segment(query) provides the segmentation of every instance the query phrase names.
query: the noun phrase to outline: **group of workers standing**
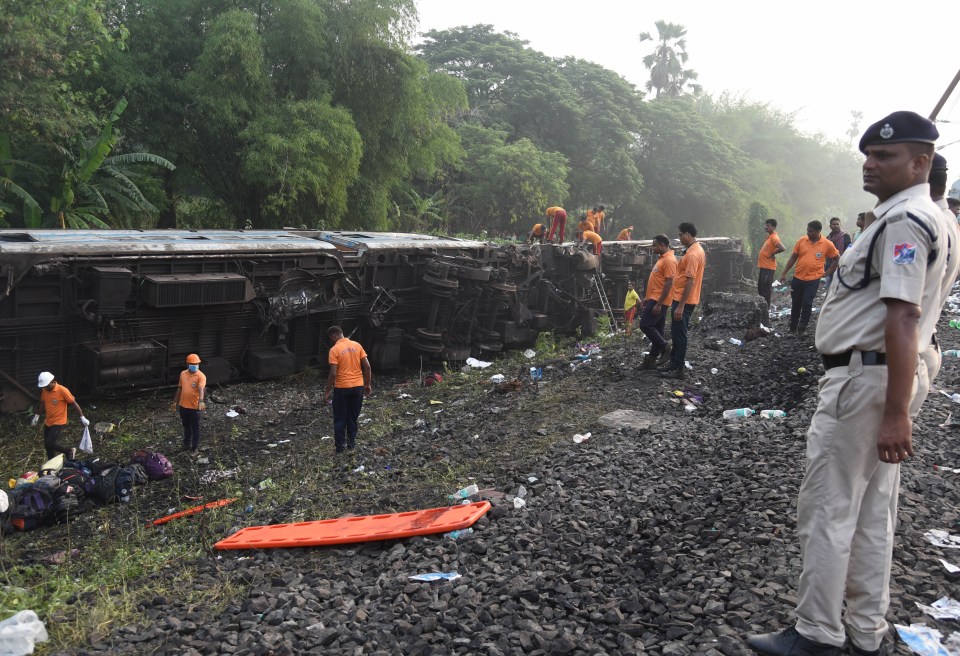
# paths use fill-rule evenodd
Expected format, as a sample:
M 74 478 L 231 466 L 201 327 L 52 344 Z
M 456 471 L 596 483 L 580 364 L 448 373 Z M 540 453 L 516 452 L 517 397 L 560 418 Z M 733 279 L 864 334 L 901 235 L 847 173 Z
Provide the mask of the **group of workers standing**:
M 365 351 L 360 344 L 345 337 L 340 326 L 333 326 L 326 332 L 332 344 L 327 358 L 330 368 L 324 391 L 324 401 L 331 403 L 334 426 L 334 443 L 336 453 L 355 449 L 359 418 L 364 398 L 372 393 L 372 369 Z M 31 423 L 36 426 L 43 412 L 45 419 L 43 435 L 47 458 L 62 452 L 67 459 L 74 460 L 78 449 L 61 444 L 60 437 L 67 424 L 68 408 L 73 406 L 85 428 L 90 424 L 68 387 L 58 383 L 51 372 L 40 372 L 37 386 L 42 390 L 40 403 Z M 181 372 L 170 410 L 179 414 L 183 428 L 183 451 L 198 452 L 200 440 L 200 417 L 205 410 L 206 376 L 200 369 L 201 360 L 198 354 L 191 354 L 186 357 L 187 368 Z

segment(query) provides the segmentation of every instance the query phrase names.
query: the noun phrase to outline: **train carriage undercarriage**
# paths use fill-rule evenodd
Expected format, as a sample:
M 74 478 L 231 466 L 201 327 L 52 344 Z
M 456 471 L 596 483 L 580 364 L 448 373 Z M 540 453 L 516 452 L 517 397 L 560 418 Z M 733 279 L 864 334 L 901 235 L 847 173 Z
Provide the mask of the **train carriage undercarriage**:
M 337 324 L 365 347 L 375 368 L 388 369 L 414 358 L 460 361 L 534 343 L 541 330 L 592 335 L 606 295 L 616 312 L 632 279 L 641 290 L 656 258 L 650 241 L 605 242 L 601 259 L 573 244 L 498 245 L 474 240 L 396 233 L 297 231 L 138 231 L 0 230 L 0 411 L 23 410 L 37 398 L 36 375 L 50 370 L 78 392 L 103 394 L 175 384 L 187 353 L 200 353 L 209 384 L 279 377 L 325 363 L 328 346 L 326 328 Z M 738 291 L 749 268 L 739 239 L 701 238 L 709 259 L 703 287 L 711 291 Z

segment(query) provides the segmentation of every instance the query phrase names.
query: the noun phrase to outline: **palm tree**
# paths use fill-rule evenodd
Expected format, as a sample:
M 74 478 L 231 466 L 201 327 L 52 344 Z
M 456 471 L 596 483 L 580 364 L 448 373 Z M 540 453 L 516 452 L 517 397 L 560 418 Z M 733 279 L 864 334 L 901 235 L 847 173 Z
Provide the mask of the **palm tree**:
M 432 231 L 444 228 L 446 223 L 444 215 L 444 210 L 446 203 L 442 189 L 435 192 L 431 196 L 421 195 L 415 187 L 401 192 L 402 204 L 398 209 L 401 230 L 417 232 L 425 230 Z
M 96 139 L 86 143 L 77 140 L 72 148 L 55 146 L 61 162 L 60 171 L 24 161 L 11 158 L 8 138 L 0 134 L 0 223 L 10 225 L 2 216 L 8 215 L 13 222 L 28 228 L 51 227 L 82 229 L 94 227 L 109 228 L 106 218 L 128 220 L 131 215 L 158 213 L 133 180 L 134 173 L 127 167 L 145 162 L 173 171 L 174 165 L 164 158 L 148 153 L 132 153 L 109 155 L 118 141 L 113 128 L 128 103 L 122 97 Z M 14 180 L 14 171 L 22 171 L 30 176 L 36 187 L 46 190 L 48 180 L 53 180 L 47 196 L 49 213 L 41 216 L 39 194 L 29 192 L 25 180 Z M 4 201 L 21 202 L 22 206 L 20 221 L 13 221 L 18 212 L 16 206 Z
M 655 23 L 659 41 L 653 52 L 644 57 L 643 63 L 650 72 L 650 78 L 646 84 L 647 91 L 654 91 L 658 99 L 662 94 L 668 97 L 678 97 L 687 92 L 687 84 L 695 95 L 702 91 L 700 86 L 692 83 L 697 79 L 697 73 L 691 69 L 684 68 L 688 58 L 685 39 L 686 29 L 683 25 L 670 23 L 660 20 Z M 644 32 L 639 35 L 640 43 L 654 39 L 649 32 Z

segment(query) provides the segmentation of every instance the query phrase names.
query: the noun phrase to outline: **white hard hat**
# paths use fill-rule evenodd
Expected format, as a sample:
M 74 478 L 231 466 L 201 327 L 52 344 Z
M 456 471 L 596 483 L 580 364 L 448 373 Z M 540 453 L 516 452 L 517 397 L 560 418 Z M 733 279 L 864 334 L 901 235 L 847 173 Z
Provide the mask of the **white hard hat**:
M 38 379 L 38 387 L 41 388 L 47 387 L 54 379 L 54 374 L 45 371 L 40 373 Z

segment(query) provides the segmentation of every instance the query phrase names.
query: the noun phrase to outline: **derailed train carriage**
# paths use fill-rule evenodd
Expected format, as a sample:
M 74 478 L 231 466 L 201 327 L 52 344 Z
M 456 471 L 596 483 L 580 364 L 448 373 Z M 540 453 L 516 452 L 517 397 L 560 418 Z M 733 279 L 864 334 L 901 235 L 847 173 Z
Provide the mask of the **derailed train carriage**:
M 324 363 L 328 346 L 325 329 L 338 323 L 363 344 L 376 369 L 392 368 L 409 356 L 454 361 L 533 343 L 542 330 L 591 334 L 607 297 L 615 308 L 621 305 L 628 279 L 643 284 L 655 260 L 650 241 L 606 242 L 599 274 L 597 257 L 573 245 L 498 245 L 479 241 L 414 234 L 305 231 L 134 231 L 0 230 L 0 411 L 23 409 L 36 398 L 36 373 L 47 369 L 79 391 L 94 394 L 175 384 L 187 353 L 200 352 L 209 384 L 282 376 Z M 711 238 L 700 240 L 709 254 L 705 288 L 732 291 L 740 287 L 747 266 L 739 239 Z

